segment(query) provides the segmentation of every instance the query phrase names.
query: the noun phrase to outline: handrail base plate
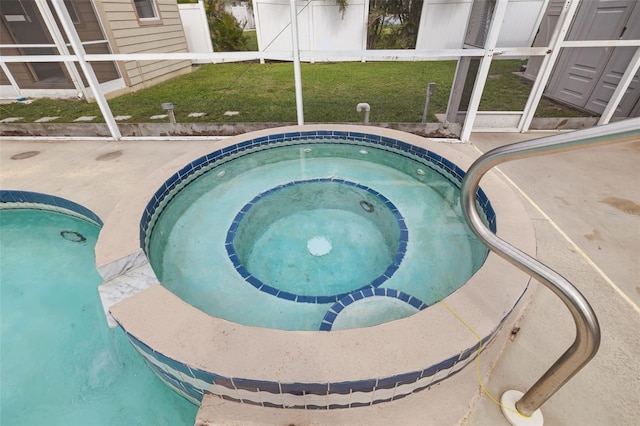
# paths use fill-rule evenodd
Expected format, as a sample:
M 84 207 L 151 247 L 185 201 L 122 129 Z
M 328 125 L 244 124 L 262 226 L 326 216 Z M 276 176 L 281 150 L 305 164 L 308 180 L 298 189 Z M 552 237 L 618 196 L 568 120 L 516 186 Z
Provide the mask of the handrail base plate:
M 535 410 L 530 417 L 527 417 L 518 413 L 515 405 L 517 401 L 521 399 L 524 393 L 516 390 L 508 390 L 503 393 L 500 399 L 502 413 L 512 426 L 543 426 L 543 416 L 540 409 Z

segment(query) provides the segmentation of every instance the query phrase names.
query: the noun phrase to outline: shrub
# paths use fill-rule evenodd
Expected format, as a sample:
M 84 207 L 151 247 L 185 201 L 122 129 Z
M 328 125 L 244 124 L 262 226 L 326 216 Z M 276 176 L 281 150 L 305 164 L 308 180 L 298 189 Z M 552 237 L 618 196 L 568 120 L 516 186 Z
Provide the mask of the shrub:
M 244 33 L 244 25 L 240 25 L 232 14 L 222 10 L 220 14 L 209 18 L 209 24 L 214 50 L 223 52 L 236 51 L 248 51 L 248 40 Z

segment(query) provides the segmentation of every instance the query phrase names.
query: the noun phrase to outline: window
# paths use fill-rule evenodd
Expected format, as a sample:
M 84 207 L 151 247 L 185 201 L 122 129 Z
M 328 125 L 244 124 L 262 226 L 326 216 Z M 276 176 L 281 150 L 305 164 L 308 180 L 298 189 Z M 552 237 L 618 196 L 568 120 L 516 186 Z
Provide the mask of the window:
M 159 18 L 154 1 L 155 0 L 133 0 L 137 14 L 139 19 L 155 19 Z

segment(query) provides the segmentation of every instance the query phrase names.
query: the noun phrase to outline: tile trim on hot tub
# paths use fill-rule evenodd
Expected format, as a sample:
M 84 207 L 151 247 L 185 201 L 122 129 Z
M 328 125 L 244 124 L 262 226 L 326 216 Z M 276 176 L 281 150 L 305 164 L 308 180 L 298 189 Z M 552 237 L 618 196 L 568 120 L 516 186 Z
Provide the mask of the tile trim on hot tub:
M 120 309 L 122 325 L 131 325 L 131 330 L 127 330 L 155 347 L 160 352 L 143 353 L 147 362 L 153 363 L 155 371 L 166 384 L 193 402 L 198 403 L 203 395 L 212 394 L 225 399 L 253 405 L 286 408 L 326 409 L 362 406 L 402 398 L 420 390 L 428 388 L 466 368 L 458 377 L 465 380 L 474 373 L 467 367 L 477 356 L 478 344 L 465 329 L 458 337 L 460 325 L 450 317 L 442 318 L 443 323 L 433 322 L 431 312 L 441 310 L 436 306 L 411 318 L 380 326 L 381 335 L 387 332 L 386 347 L 396 334 L 404 340 L 400 343 L 393 343 L 384 354 L 384 362 L 378 364 L 366 362 L 374 369 L 361 368 L 360 364 L 342 362 L 328 371 L 324 365 L 313 368 L 313 363 L 304 358 L 304 364 L 298 365 L 288 352 L 279 352 L 290 342 L 306 349 L 306 333 L 282 333 L 268 331 L 257 333 L 253 328 L 241 326 L 231 327 L 224 321 L 194 313 L 195 309 L 189 309 L 189 318 L 194 320 L 174 329 L 164 318 L 171 318 L 173 312 L 183 314 L 182 308 L 171 305 L 171 311 L 144 305 L 155 300 L 165 302 L 174 298 L 160 284 L 143 293 L 139 300 L 131 301 Z M 136 227 L 143 225 L 137 221 L 145 207 L 159 208 L 153 213 L 159 215 L 166 204 L 164 197 L 174 195 L 199 175 L 207 172 L 206 162 L 213 158 L 209 152 L 199 163 L 186 159 L 193 155 L 187 155 L 171 164 L 184 172 L 184 179 L 178 178 L 168 184 L 174 191 L 165 193 L 158 189 L 159 182 L 167 178 L 164 170 L 153 175 L 153 187 L 141 198 L 135 198 L 136 214 L 132 215 Z M 499 320 L 499 326 L 482 321 L 473 324 L 481 336 L 489 333 L 484 339 L 483 348 L 495 339 L 494 347 L 502 341 L 508 330 L 505 326 L 506 318 L 523 296 L 525 288 L 520 296 L 510 290 L 494 305 L 482 303 L 482 308 L 491 308 L 491 319 Z M 331 357 L 331 351 L 342 343 L 346 349 L 353 351 L 352 338 L 370 350 L 374 361 L 381 361 L 373 346 L 369 346 L 368 333 L 377 334 L 377 330 L 373 326 L 364 337 L 365 332 L 351 333 L 347 332 L 318 333 L 320 339 L 331 344 L 314 345 L 314 362 L 320 354 L 322 361 Z M 468 283 L 475 289 L 481 289 L 486 296 L 485 290 L 516 281 L 501 265 L 495 265 L 498 259 L 490 254 L 485 263 L 497 267 L 501 274 L 488 280 L 484 268 Z M 239 340 L 244 350 L 248 342 L 254 342 L 264 337 L 265 345 L 254 352 L 250 351 L 243 352 L 248 360 L 245 366 L 239 363 L 237 357 L 219 356 L 215 348 L 234 346 Z M 502 212 L 504 207 L 512 207 L 500 195 L 509 193 L 502 182 L 489 175 L 485 186 L 494 201 L 496 210 Z M 447 304 L 464 313 L 466 308 L 475 313 L 476 300 L 467 293 L 460 291 L 447 298 Z M 448 334 L 442 343 L 442 349 L 431 355 L 432 326 L 442 330 L 442 324 L 447 325 Z M 283 368 L 279 365 L 262 367 L 267 348 L 271 354 L 285 353 L 285 362 L 296 369 Z M 476 199 L 477 205 L 485 207 L 485 213 L 491 226 L 495 231 L 495 219 L 492 207 L 484 192 L 477 192 Z M 237 147 L 239 151 L 249 149 L 259 138 L 262 145 L 273 143 L 268 136 L 243 141 L 225 150 L 226 156 Z M 408 353 L 407 364 L 396 363 L 395 352 L 396 344 L 400 348 L 405 344 L 414 349 Z M 172 339 L 155 340 L 155 323 L 162 324 L 163 330 L 172 330 Z M 457 154 L 447 147 L 439 146 L 432 149 L 449 154 L 443 155 L 465 164 L 471 164 L 463 155 L 459 161 Z M 506 236 L 514 236 L 512 218 L 524 215 L 506 215 L 507 219 L 501 222 L 507 224 L 501 231 Z M 322 133 L 329 140 L 334 133 L 329 131 L 299 132 L 299 141 L 308 136 L 316 137 Z M 412 337 L 427 329 L 421 338 L 404 339 L 404 334 L 397 332 L 408 323 Z M 158 360 L 168 358 L 165 353 L 188 364 L 163 364 Z M 136 323 L 141 308 L 155 320 Z M 232 329 L 248 339 L 229 338 L 228 333 Z M 389 144 L 398 139 L 372 136 L 381 143 L 383 139 Z M 464 174 L 459 172 L 456 176 L 448 176 L 449 181 L 460 181 Z M 343 146 L 356 147 L 364 145 L 354 142 L 342 141 Z M 447 346 L 454 336 L 456 341 L 465 342 L 452 348 Z M 524 234 L 528 238 L 528 228 L 521 226 L 516 236 Z M 241 377 L 225 377 L 215 375 L 216 370 L 229 376 L 237 373 Z M 134 243 L 137 250 L 143 242 L 145 234 L 141 233 L 142 239 Z M 389 376 L 384 378 L 364 379 L 378 374 Z M 257 370 L 261 381 L 243 378 L 254 377 Z M 307 384 L 310 388 L 300 393 L 300 386 Z M 359 132 L 343 132 L 354 137 L 359 136 Z M 418 141 L 417 137 L 409 135 L 405 140 Z M 435 363 L 430 367 L 420 370 L 421 365 Z M 442 162 L 442 157 L 433 153 L 433 158 Z M 491 349 L 487 354 L 490 358 L 496 350 Z M 295 139 L 297 132 L 290 132 L 289 136 Z M 385 387 L 375 388 L 379 380 Z M 295 382 L 299 377 L 309 383 Z M 187 354 L 188 347 L 198 349 Z M 420 377 L 414 380 L 416 371 L 420 371 Z M 196 386 L 196 380 L 202 381 L 202 387 Z M 282 146 L 295 143 L 281 141 Z M 302 374 L 289 374 L 290 369 Z M 184 330 L 195 331 L 187 336 Z M 198 155 L 207 152 L 206 146 Z M 121 220 L 123 212 L 115 217 Z M 198 370 L 195 365 L 210 372 Z M 134 240 L 125 247 L 130 249 Z M 531 251 L 534 247 L 527 246 L 526 250 Z M 455 355 L 461 347 L 466 349 Z M 448 174 L 443 167 L 441 174 Z M 280 133 L 279 137 L 284 138 L 285 133 Z M 341 382 L 343 378 L 353 381 Z M 418 151 L 429 152 L 418 147 Z M 266 381 L 266 377 L 277 381 Z M 359 359 L 350 356 L 348 360 Z M 157 204 L 149 203 L 150 198 Z M 359 389 L 354 392 L 352 385 Z M 490 303 L 499 298 L 491 298 Z M 391 131 L 383 130 L 388 135 Z M 242 140 L 234 137 L 233 141 Z M 329 383 L 322 383 L 324 378 Z
M 226 236 L 225 245 L 229 258 L 237 272 L 243 277 L 245 281 L 260 291 L 267 293 L 276 297 L 298 303 L 324 304 L 329 303 L 335 303 L 352 293 L 371 288 L 377 288 L 393 276 L 398 269 L 406 253 L 409 236 L 405 220 L 397 208 L 387 197 L 375 190 L 364 185 L 338 178 L 317 178 L 313 179 L 293 181 L 267 190 L 259 194 L 246 204 L 234 218 Z M 250 273 L 243 264 L 234 246 L 234 241 L 238 227 L 250 209 L 264 197 L 277 191 L 297 185 L 309 183 L 322 183 L 322 182 L 343 184 L 361 189 L 380 200 L 390 211 L 397 223 L 399 232 L 398 247 L 391 262 L 384 272 L 365 285 L 352 291 L 333 295 L 301 295 L 280 290 L 265 283 Z
M 420 370 L 397 374 L 392 376 L 349 381 L 320 383 L 283 382 L 223 376 L 183 364 L 153 349 L 125 330 L 126 336 L 155 374 L 181 395 L 199 405 L 205 394 L 212 394 L 224 399 L 237 402 L 268 407 L 300 409 L 316 409 L 323 410 L 369 406 L 399 399 L 431 387 L 459 372 L 471 363 L 491 342 L 500 328 L 501 324 L 478 343 L 449 358 Z
M 331 331 L 333 326 L 334 322 L 342 311 L 348 306 L 358 301 L 371 297 L 386 297 L 398 299 L 412 306 L 418 311 L 426 309 L 428 306 L 418 298 L 398 290 L 390 288 L 379 288 L 371 286 L 357 290 L 346 295 L 341 298 L 329 308 L 322 321 L 319 328 L 320 331 Z
M 424 160 L 436 166 L 432 170 L 440 174 L 454 184 L 459 186 L 465 174 L 463 170 L 447 159 L 431 151 L 394 138 L 358 132 L 329 130 L 317 130 L 280 133 L 258 137 L 237 143 L 202 156 L 186 165 L 168 179 L 164 183 L 156 192 L 145 208 L 141 218 L 139 228 L 140 246 L 146 253 L 149 241 L 155 222 L 170 199 L 191 183 L 196 177 L 210 169 L 216 162 L 251 149 L 274 144 L 285 143 L 298 143 L 309 140 L 314 141 L 332 141 L 337 144 L 348 142 L 362 142 L 377 145 L 381 147 L 397 150 Z M 485 193 L 479 188 L 475 197 L 492 231 L 496 232 L 496 220 L 495 213 Z

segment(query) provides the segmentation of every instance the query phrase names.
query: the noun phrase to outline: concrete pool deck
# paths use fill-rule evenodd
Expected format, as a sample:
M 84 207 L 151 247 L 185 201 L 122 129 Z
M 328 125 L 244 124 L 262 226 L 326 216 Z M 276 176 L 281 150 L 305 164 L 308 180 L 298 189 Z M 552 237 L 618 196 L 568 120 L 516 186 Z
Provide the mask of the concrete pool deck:
M 565 276 L 583 292 L 594 308 L 602 326 L 602 345 L 595 359 L 541 408 L 547 425 L 634 425 L 640 417 L 640 312 L 640 191 L 640 145 L 640 141 L 520 161 L 499 167 L 538 207 L 524 203 L 536 229 L 539 259 Z M 104 219 L 113 211 L 115 205 L 143 178 L 164 164 L 193 149 L 209 146 L 216 150 L 216 141 L 137 141 L 115 142 L 73 140 L 29 141 L 4 138 L 0 143 L 0 188 L 41 192 L 63 197 L 87 207 Z M 497 398 L 506 389 L 527 390 L 573 341 L 574 326 L 566 308 L 546 289 L 536 284 L 532 302 L 515 339 L 509 343 L 486 384 L 488 391 Z M 255 408 L 227 402 L 219 403 L 215 410 L 230 424 L 261 424 L 427 424 L 428 420 L 421 415 L 421 407 L 430 403 L 428 390 L 397 401 L 368 408 L 325 412 L 282 410 L 254 413 Z M 471 144 L 452 144 L 452 148 L 472 157 L 490 149 L 514 141 L 544 136 L 550 133 L 506 134 L 473 134 Z M 468 425 L 507 425 L 498 408 L 478 388 L 478 398 L 467 417 L 458 423 Z M 22 159 L 10 158 L 31 151 L 39 151 L 38 155 Z

